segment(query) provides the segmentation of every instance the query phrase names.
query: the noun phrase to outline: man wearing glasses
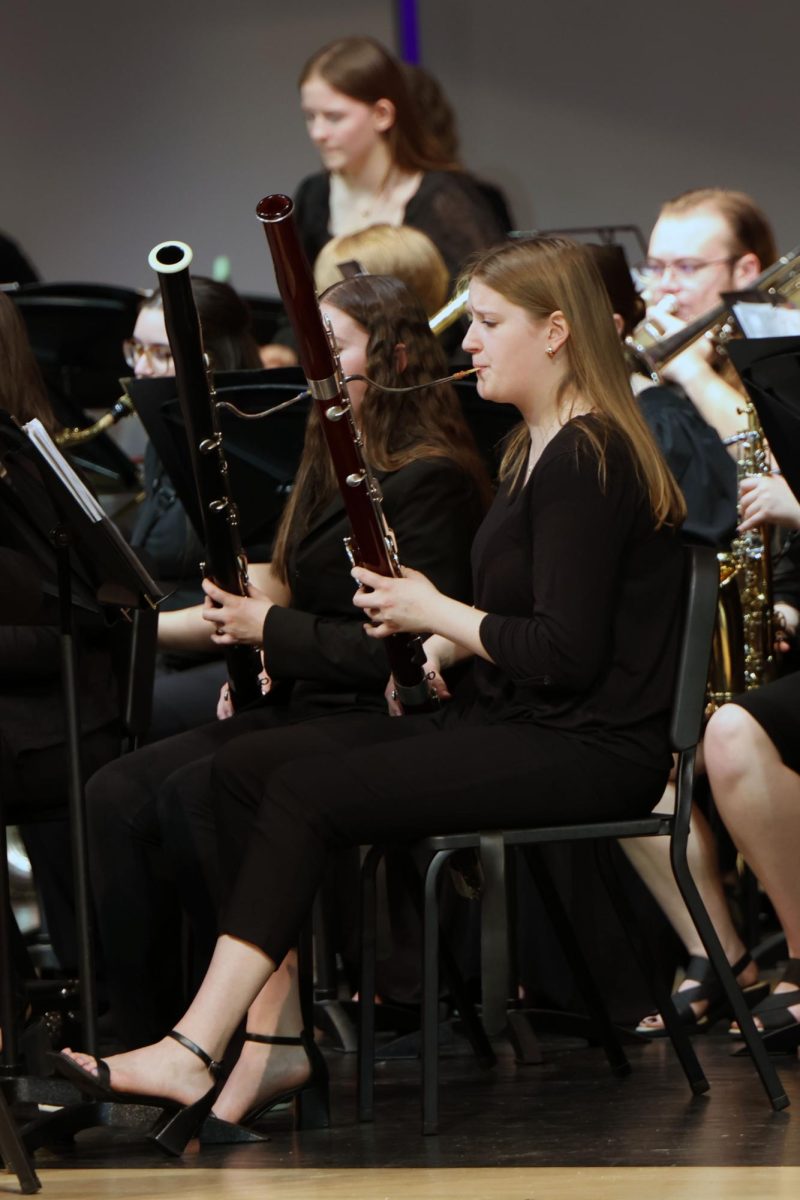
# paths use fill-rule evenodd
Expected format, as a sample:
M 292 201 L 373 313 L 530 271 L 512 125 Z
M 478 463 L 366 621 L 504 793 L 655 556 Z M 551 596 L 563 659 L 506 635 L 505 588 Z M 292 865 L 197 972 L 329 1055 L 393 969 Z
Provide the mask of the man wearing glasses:
M 747 194 L 718 188 L 689 190 L 664 204 L 651 234 L 647 259 L 635 269 L 648 306 L 648 317 L 656 320 L 668 336 L 718 305 L 721 293 L 747 288 L 760 273 L 778 258 L 773 233 L 764 214 Z M 664 378 L 681 386 L 704 417 L 724 439 L 744 428 L 745 418 L 737 411 L 742 405 L 742 395 L 729 381 L 737 377 L 716 352 L 710 339 L 702 337 L 663 368 Z

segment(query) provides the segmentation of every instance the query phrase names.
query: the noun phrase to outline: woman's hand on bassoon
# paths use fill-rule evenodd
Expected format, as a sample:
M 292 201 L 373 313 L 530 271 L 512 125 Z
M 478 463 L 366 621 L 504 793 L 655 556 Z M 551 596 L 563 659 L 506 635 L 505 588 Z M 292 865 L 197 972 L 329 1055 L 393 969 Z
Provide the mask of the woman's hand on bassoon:
M 263 627 L 266 616 L 273 603 L 266 594 L 252 584 L 248 584 L 248 596 L 244 597 L 228 593 L 208 579 L 204 579 L 201 584 L 206 596 L 202 617 L 212 625 L 211 639 L 217 646 L 230 646 L 238 644 L 261 645 L 263 638 Z
M 369 637 L 383 638 L 399 632 L 415 633 L 431 631 L 435 626 L 437 607 L 446 599 L 422 573 L 408 568 L 401 568 L 402 577 L 386 577 L 362 567 L 354 567 L 350 574 L 360 585 L 353 599 L 354 604 L 363 610 L 371 623 L 364 627 Z

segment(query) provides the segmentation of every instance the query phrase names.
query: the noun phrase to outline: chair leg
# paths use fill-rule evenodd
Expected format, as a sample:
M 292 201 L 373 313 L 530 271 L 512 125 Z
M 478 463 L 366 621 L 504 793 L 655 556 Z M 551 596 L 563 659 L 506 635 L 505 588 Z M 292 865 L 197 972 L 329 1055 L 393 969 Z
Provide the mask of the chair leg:
M 439 851 L 432 858 L 425 872 L 423 883 L 423 925 L 422 1020 L 422 1134 L 427 1135 L 437 1134 L 438 1130 L 438 1061 L 439 939 L 438 883 L 441 871 L 449 856 L 448 851 Z
M 2 1091 L 0 1089 L 0 1158 L 7 1168 L 17 1176 L 23 1194 L 32 1194 L 40 1190 L 41 1185 L 27 1151 L 17 1131 Z
M 671 840 L 671 865 L 679 889 L 733 1011 L 737 1023 L 773 1109 L 779 1111 L 788 1106 L 789 1099 L 765 1047 L 737 982 L 689 869 L 686 851 L 687 830 L 680 836 L 676 834 Z
M 364 1123 L 374 1120 L 375 999 L 377 939 L 377 915 L 376 874 L 383 852 L 382 847 L 372 847 L 367 854 L 361 869 L 360 892 L 360 922 L 361 926 L 358 1025 L 358 1066 L 357 1103 L 358 1119 Z
M 646 980 L 658 1010 L 661 1014 L 669 1037 L 693 1094 L 702 1094 L 709 1090 L 709 1083 L 703 1071 L 685 1027 L 679 1017 L 670 993 L 658 968 L 646 939 L 642 935 L 637 918 L 621 884 L 612 859 L 611 846 L 606 842 L 596 842 L 595 849 L 600 874 L 624 931 Z
M 609 1016 L 604 1002 L 587 964 L 581 948 L 544 858 L 536 846 L 528 845 L 523 847 L 527 863 L 559 940 L 561 946 L 582 996 L 592 1023 L 595 1027 L 613 1073 L 621 1077 L 630 1073 L 630 1065 Z
M 439 926 L 438 934 L 439 950 L 439 962 L 442 976 L 453 999 L 465 1035 L 481 1068 L 489 1069 L 496 1064 L 496 1057 L 482 1022 L 471 999 L 454 955 Z M 424 926 L 424 901 L 420 880 L 424 881 L 430 863 L 427 852 L 421 861 L 412 854 L 397 857 L 397 861 L 405 872 L 408 887 L 420 917 L 420 923 Z M 452 851 L 442 851 L 448 860 Z

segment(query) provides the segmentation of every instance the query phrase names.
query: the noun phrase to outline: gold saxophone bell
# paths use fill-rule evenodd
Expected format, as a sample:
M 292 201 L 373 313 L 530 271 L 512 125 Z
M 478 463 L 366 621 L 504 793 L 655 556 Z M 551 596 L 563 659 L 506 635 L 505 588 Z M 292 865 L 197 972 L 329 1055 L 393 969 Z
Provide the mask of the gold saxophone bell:
M 55 436 L 55 442 L 59 447 L 68 449 L 75 446 L 89 442 L 124 418 L 134 413 L 134 406 L 129 396 L 125 392 L 116 402 L 109 411 L 92 424 L 84 428 L 75 427 L 63 430 Z

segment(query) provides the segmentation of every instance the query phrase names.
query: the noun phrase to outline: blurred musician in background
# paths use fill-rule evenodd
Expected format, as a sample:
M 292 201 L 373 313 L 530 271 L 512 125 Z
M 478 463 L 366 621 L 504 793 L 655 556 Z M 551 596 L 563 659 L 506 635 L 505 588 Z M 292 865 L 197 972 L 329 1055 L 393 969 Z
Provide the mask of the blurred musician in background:
M 374 224 L 411 225 L 428 235 L 441 254 L 453 280 L 469 255 L 502 240 L 508 231 L 472 177 L 463 170 L 434 130 L 421 120 L 400 65 L 381 44 L 367 37 L 343 38 L 322 48 L 309 59 L 300 74 L 300 98 L 309 136 L 319 152 L 324 170 L 302 180 L 295 196 L 295 211 L 303 246 L 311 264 L 331 237 L 353 233 Z M 263 366 L 281 366 L 296 363 L 288 329 L 280 329 L 273 345 L 261 349 Z
M 649 317 L 661 325 L 667 336 L 719 305 L 721 293 L 744 289 L 779 257 L 774 237 L 766 216 L 751 198 L 744 193 L 721 188 L 704 188 L 688 191 L 664 203 L 652 232 L 647 257 L 636 270 L 645 290 Z M 737 377 L 730 367 L 717 360 L 712 340 L 702 336 L 665 366 L 662 373 L 670 383 L 680 385 L 709 424 L 725 439 L 745 428 L 746 420 L 740 410 L 743 396 L 735 381 Z

